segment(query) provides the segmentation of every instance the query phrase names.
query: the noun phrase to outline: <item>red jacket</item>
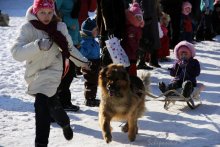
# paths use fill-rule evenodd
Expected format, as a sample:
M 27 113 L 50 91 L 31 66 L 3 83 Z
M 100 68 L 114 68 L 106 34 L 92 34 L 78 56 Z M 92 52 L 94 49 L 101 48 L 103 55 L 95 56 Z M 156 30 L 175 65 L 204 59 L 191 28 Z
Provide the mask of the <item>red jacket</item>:
M 158 58 L 162 58 L 170 55 L 169 48 L 169 39 L 170 41 L 168 34 L 168 29 L 163 25 L 161 25 L 161 29 L 162 29 L 164 35 L 163 36 L 160 40 L 161 46 L 162 47 L 158 49 L 158 53 L 157 54 Z
M 142 28 L 133 26 L 133 25 L 127 23 L 126 28 L 125 35 L 124 39 L 123 39 L 121 44 L 123 48 L 128 56 L 129 60 L 137 60 L 137 51 L 139 47 L 139 41 L 142 35 Z

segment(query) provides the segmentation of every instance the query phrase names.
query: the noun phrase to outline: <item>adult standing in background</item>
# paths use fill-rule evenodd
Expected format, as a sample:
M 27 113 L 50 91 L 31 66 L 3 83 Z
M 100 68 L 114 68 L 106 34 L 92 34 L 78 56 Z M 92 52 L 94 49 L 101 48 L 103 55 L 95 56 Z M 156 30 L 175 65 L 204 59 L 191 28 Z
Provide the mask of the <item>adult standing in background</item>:
M 56 0 L 56 6 L 62 20 L 67 26 L 68 32 L 72 38 L 73 44 L 76 48 L 78 48 L 80 44 L 80 39 L 79 26 L 78 19 L 79 7 L 80 5 L 79 0 Z M 70 86 L 72 82 L 74 77 L 76 76 L 75 67 L 74 63 L 70 61 L 70 65 L 69 70 L 65 77 L 62 80 L 60 85 L 58 89 L 58 93 L 60 98 L 60 102 L 61 102 L 64 108 L 64 110 L 69 111 L 77 111 L 80 109 L 79 106 L 73 105 L 71 101 L 71 97 Z
M 170 24 L 170 36 L 171 40 L 170 45 L 171 48 L 175 48 L 173 47 L 179 42 L 180 30 L 180 24 L 182 5 L 183 0 L 161 0 L 161 2 L 162 8 L 165 13 L 169 14 L 171 19 Z
M 213 29 L 215 33 L 215 35 L 220 35 L 220 0 L 215 0 L 214 5 L 214 9 L 212 15 L 212 19 Z
M 150 53 L 150 62 L 149 60 L 150 65 L 156 67 L 160 67 L 159 63 L 158 65 L 157 51 L 160 47 L 160 42 L 158 26 L 158 16 L 159 18 L 158 9 L 159 5 L 158 0 L 141 0 L 143 1 L 137 0 L 141 5 L 144 13 L 143 12 L 143 17 L 145 24 L 143 28 L 143 32 L 142 37 L 140 41 L 140 47 L 138 55 L 139 61 L 137 68 L 140 69 L 148 69 L 148 70 L 152 69 L 152 68 L 146 65 L 145 62 L 145 58 L 146 52 Z
M 208 40 L 212 40 L 213 36 L 214 38 L 214 33 L 212 23 L 212 14 L 214 7 L 214 0 L 201 0 L 200 6 L 201 14 L 202 12 L 201 17 L 201 19 L 200 19 L 196 34 L 196 39 L 197 41 Z
M 111 58 L 106 47 L 105 42 L 111 34 L 112 35 L 113 35 L 119 39 L 119 40 L 123 38 L 125 30 L 125 4 L 124 0 L 97 0 L 97 24 L 100 36 L 99 41 L 101 49 L 101 62 L 102 66 L 106 66 L 112 62 Z
M 185 0 L 183 1 L 187 1 L 191 3 L 192 5 L 192 10 L 191 14 L 192 18 L 194 21 L 195 25 L 197 25 L 198 21 L 201 16 L 200 5 L 201 0 Z

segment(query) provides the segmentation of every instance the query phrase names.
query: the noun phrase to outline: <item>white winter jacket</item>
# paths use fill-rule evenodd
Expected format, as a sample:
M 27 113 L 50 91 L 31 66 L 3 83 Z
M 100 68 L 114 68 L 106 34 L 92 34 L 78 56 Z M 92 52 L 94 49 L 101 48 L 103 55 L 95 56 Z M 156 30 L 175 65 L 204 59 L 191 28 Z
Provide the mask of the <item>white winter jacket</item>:
M 57 91 L 57 89 L 61 81 L 61 77 L 63 72 L 63 62 L 61 53 L 57 44 L 54 42 L 51 48 L 47 51 L 43 51 L 39 49 L 38 42 L 41 38 L 49 38 L 48 34 L 41 30 L 36 29 L 29 21 L 32 20 L 37 20 L 37 17 L 31 13 L 31 8 L 29 8 L 26 14 L 27 21 L 21 28 L 20 33 L 15 43 L 11 49 L 12 54 L 14 59 L 20 61 L 26 61 L 25 79 L 28 85 L 27 93 L 31 95 L 36 95 L 34 94 L 40 93 L 44 94 L 49 97 L 54 96 Z M 63 33 L 67 40 L 71 55 L 72 55 L 85 62 L 89 62 L 86 58 L 82 56 L 80 52 L 74 47 L 66 26 L 63 22 L 58 22 L 57 29 Z M 85 66 L 85 63 L 81 62 L 77 60 L 72 61 L 78 66 Z

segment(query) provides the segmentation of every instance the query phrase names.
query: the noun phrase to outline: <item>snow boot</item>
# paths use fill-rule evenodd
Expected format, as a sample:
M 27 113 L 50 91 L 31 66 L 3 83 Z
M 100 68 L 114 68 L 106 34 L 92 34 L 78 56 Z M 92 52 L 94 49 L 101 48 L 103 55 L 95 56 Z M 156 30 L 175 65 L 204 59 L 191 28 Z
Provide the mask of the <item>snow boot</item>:
M 75 112 L 79 111 L 80 107 L 72 104 L 68 105 L 64 105 L 63 107 L 65 111 L 71 111 Z
M 73 132 L 70 126 L 70 122 L 69 118 L 67 114 L 64 110 L 58 98 L 59 97 L 55 95 L 55 96 L 49 98 L 48 101 L 49 112 L 51 116 L 56 122 L 56 123 L 62 127 L 64 136 L 67 140 L 71 140 L 73 136 Z
M 164 82 L 159 82 L 159 88 L 162 93 L 165 93 L 167 91 L 166 88 L 167 90 L 166 86 Z
M 101 100 L 95 99 L 88 99 L 85 101 L 85 105 L 91 107 L 99 107 L 100 101 Z
M 47 147 L 47 144 L 43 144 L 37 143 L 35 141 L 35 147 Z
M 73 137 L 73 133 L 72 129 L 70 125 L 69 125 L 62 127 L 64 136 L 66 139 L 67 140 L 71 140 Z
M 181 94 L 186 98 L 190 97 L 191 94 L 193 90 L 193 86 L 191 81 L 185 81 L 182 85 L 183 90 L 182 90 Z

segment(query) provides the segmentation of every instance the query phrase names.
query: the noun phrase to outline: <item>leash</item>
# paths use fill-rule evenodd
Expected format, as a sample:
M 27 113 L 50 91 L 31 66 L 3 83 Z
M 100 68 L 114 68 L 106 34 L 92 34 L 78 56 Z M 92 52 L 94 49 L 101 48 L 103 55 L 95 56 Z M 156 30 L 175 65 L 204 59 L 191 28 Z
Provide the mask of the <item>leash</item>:
M 81 60 L 70 54 L 71 57 L 83 63 L 88 63 L 90 62 L 86 62 Z

